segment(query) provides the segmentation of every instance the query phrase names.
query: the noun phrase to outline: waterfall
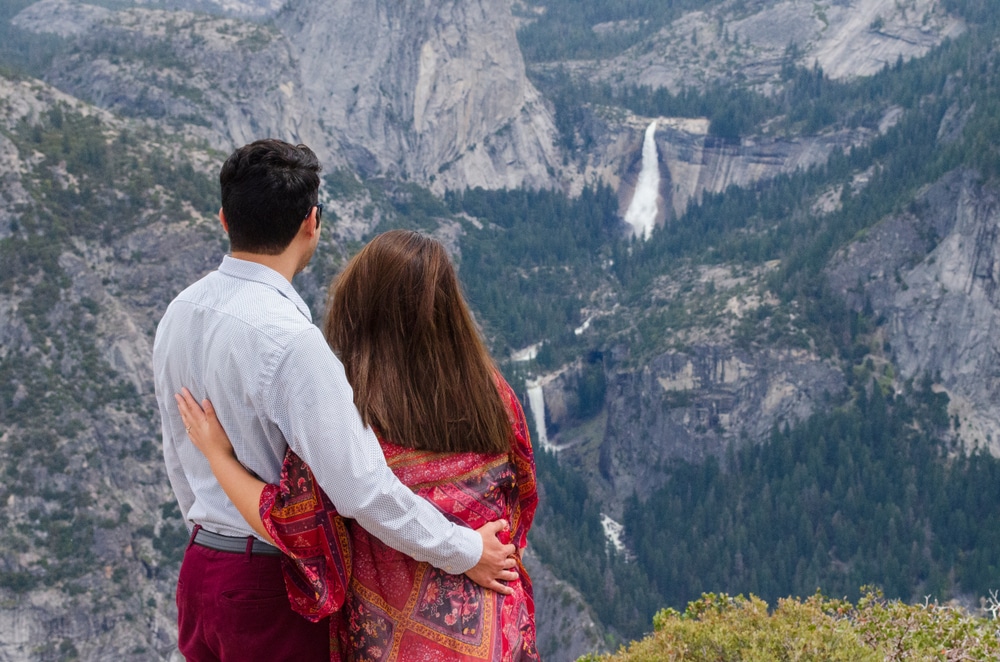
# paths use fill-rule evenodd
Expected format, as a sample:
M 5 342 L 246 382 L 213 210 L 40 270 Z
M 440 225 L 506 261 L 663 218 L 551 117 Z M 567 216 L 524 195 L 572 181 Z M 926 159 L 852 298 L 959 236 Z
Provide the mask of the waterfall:
M 526 382 L 529 405 L 536 430 L 536 436 L 535 440 L 538 446 L 546 450 L 553 451 L 558 450 L 548 442 L 546 431 L 544 397 L 541 380 L 527 380 Z
M 614 520 L 608 515 L 600 513 L 602 527 L 607 541 L 613 545 L 617 552 L 621 553 L 627 551 L 622 539 L 624 528 L 622 524 Z
M 642 165 L 633 196 L 625 214 L 625 221 L 632 226 L 634 235 L 645 240 L 650 238 L 657 216 L 657 200 L 659 193 L 660 176 L 655 138 L 657 123 L 653 120 L 645 130 L 642 152 Z

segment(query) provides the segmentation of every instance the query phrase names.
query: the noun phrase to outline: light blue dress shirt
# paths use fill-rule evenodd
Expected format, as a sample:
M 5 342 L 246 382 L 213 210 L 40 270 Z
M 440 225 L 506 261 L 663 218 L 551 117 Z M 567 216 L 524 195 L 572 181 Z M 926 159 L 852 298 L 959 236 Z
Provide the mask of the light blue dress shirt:
M 448 521 L 432 504 L 414 494 L 389 470 L 375 435 L 363 425 L 342 365 L 312 321 L 308 307 L 285 278 L 266 266 L 226 256 L 219 268 L 183 291 L 171 304 L 157 327 L 153 356 L 156 395 L 162 420 L 163 450 L 169 479 L 189 528 L 196 523 L 210 531 L 229 536 L 255 535 L 214 478 L 208 463 L 187 436 L 173 396 L 186 385 L 197 400 L 210 398 L 241 462 L 267 483 L 277 483 L 286 447 L 291 447 L 312 469 L 316 479 L 341 514 L 354 520 L 392 548 L 451 573 L 461 574 L 479 562 L 483 542 L 475 531 Z

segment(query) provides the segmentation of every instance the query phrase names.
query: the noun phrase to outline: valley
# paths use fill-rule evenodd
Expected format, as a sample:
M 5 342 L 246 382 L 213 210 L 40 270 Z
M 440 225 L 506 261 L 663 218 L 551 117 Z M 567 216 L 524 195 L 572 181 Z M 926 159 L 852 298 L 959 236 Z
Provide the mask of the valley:
M 447 245 L 492 353 L 533 420 L 542 503 L 526 559 L 538 590 L 538 638 L 546 659 L 561 662 L 643 636 L 660 607 L 682 608 L 705 591 L 755 594 L 767 600 L 822 591 L 856 600 L 867 583 L 903 600 L 950 599 L 973 609 L 999 585 L 996 478 L 1000 470 L 998 249 L 1000 24 L 986 0 L 679 0 L 669 3 L 546 0 L 401 6 L 390 2 L 40 0 L 3 3 L 0 55 L 0 490 L 0 659 L 177 660 L 173 588 L 186 534 L 163 471 L 149 359 L 155 326 L 172 295 L 217 265 L 228 247 L 217 221 L 217 169 L 232 147 L 267 134 L 312 145 L 324 160 L 323 200 L 330 220 L 315 259 L 294 283 L 318 318 L 329 278 L 372 234 L 395 227 L 419 228 Z M 628 224 L 638 190 L 647 215 Z

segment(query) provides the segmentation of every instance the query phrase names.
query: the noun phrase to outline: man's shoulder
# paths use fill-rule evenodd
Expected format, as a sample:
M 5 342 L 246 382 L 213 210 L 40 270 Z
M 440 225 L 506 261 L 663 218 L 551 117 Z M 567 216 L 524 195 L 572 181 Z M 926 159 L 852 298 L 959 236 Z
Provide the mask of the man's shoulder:
M 228 332 L 254 339 L 253 342 L 267 341 L 269 345 L 285 346 L 302 333 L 311 330 L 319 331 L 293 302 L 272 287 L 260 282 L 231 277 L 216 271 L 209 274 L 185 289 L 171 302 L 161 324 L 186 328 L 194 324 L 203 327 L 226 327 Z M 255 350 L 265 349 L 258 345 Z
M 205 299 L 213 292 L 219 289 L 220 281 L 220 275 L 218 271 L 211 271 L 198 280 L 189 285 L 174 297 L 167 309 L 168 315 L 174 305 L 180 303 L 198 303 Z

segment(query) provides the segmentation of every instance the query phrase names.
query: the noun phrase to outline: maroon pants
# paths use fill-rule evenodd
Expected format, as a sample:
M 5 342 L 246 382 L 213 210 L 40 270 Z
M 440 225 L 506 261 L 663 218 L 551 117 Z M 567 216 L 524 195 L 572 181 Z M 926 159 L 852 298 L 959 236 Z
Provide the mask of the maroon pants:
M 313 624 L 291 610 L 282 574 L 280 557 L 218 551 L 189 543 L 181 567 L 177 590 L 178 619 L 179 623 L 178 645 L 187 662 L 255 662 L 269 662 L 283 660 L 330 662 L 329 623 L 327 619 Z

